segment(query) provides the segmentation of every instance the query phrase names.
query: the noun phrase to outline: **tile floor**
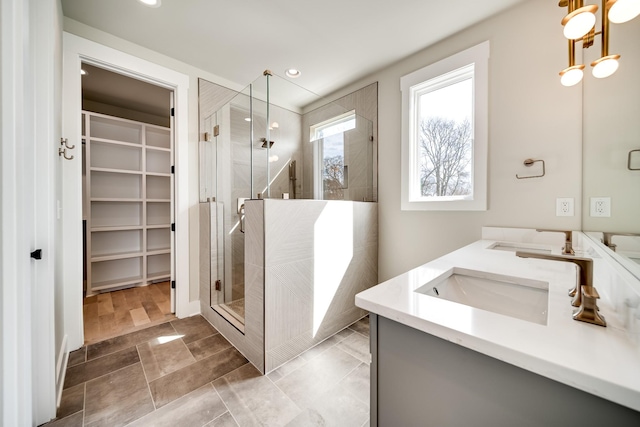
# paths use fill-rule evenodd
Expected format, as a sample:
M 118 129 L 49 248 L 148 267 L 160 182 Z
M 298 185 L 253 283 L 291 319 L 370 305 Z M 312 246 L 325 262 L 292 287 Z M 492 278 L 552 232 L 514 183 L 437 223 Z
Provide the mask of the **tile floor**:
M 205 426 L 209 427 L 248 426 L 321 426 L 360 427 L 369 425 L 369 318 L 362 319 L 287 363 L 266 376 L 262 375 L 200 315 L 191 318 L 174 320 L 86 346 L 70 355 L 61 404 L 55 421 L 44 425 L 48 427 L 75 426 Z

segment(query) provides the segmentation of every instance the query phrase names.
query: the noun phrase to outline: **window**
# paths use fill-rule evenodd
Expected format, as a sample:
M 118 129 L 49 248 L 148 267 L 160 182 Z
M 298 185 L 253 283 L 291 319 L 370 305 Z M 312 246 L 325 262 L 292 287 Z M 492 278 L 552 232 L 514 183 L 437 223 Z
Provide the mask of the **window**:
M 401 78 L 402 100 L 402 210 L 486 210 L 487 174 L 488 71 L 489 41 L 478 45 L 407 75 Z
M 314 144 L 314 157 L 316 161 L 314 165 L 314 183 L 315 193 L 314 198 L 326 200 L 344 200 L 344 190 L 348 184 L 348 172 L 345 153 L 344 132 L 356 128 L 356 122 L 355 112 L 351 111 L 311 127 L 311 140 Z

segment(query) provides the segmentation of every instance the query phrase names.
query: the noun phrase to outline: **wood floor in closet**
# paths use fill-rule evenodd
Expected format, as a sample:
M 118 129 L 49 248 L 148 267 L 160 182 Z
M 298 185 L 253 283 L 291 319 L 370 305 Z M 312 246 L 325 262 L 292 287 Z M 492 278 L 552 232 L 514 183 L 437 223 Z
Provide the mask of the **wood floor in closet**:
M 85 344 L 93 343 L 176 319 L 175 315 L 171 314 L 170 297 L 170 285 L 169 281 L 155 284 L 100 294 L 85 298 L 83 307 Z

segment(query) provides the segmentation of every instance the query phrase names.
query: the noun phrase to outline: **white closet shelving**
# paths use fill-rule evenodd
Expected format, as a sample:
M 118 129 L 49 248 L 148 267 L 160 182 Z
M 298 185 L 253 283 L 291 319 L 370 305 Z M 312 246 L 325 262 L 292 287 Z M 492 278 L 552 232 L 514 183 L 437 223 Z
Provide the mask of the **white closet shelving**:
M 87 296 L 102 292 L 145 284 L 171 278 L 171 223 L 172 189 L 171 160 L 172 156 L 171 133 L 169 128 L 83 111 L 83 138 L 86 143 L 86 177 L 85 188 L 87 223 L 86 252 L 87 262 Z

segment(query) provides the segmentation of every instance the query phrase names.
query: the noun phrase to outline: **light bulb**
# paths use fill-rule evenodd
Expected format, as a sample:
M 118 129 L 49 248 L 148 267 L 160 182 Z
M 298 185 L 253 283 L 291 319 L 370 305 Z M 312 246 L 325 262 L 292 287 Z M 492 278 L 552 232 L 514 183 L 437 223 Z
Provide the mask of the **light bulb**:
M 298 69 L 290 68 L 285 71 L 285 75 L 288 77 L 292 78 L 296 78 L 300 76 L 301 74 L 301 73 Z
M 161 0 L 138 0 L 142 3 L 147 6 L 152 7 L 159 7 L 161 4 Z
M 623 23 L 629 21 L 633 19 L 640 14 L 640 0 L 619 0 L 615 1 L 610 1 L 609 4 L 611 4 L 608 14 L 609 21 L 613 23 Z
M 594 27 L 596 20 L 595 12 L 597 11 L 597 6 L 593 5 L 585 6 L 574 11 L 569 14 L 562 20 L 562 24 L 564 27 L 563 33 L 566 38 L 571 40 L 580 39 Z
M 599 78 L 605 78 L 610 76 L 615 73 L 618 68 L 619 64 L 618 60 L 620 57 L 620 55 L 608 55 L 610 56 L 603 57 L 591 63 L 592 68 L 593 67 L 592 73 L 594 77 Z
M 577 65 L 568 68 L 560 72 L 561 80 L 561 84 L 568 87 L 573 86 L 580 82 L 583 77 L 583 73 L 584 65 Z

